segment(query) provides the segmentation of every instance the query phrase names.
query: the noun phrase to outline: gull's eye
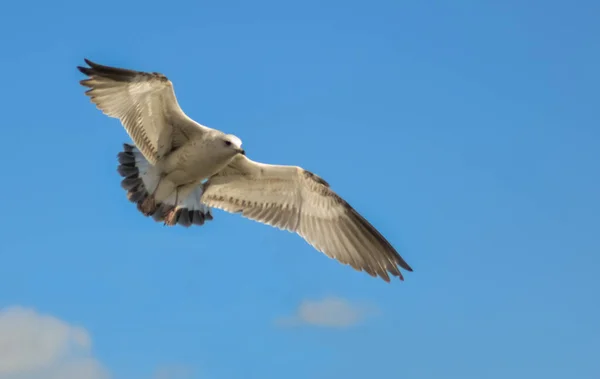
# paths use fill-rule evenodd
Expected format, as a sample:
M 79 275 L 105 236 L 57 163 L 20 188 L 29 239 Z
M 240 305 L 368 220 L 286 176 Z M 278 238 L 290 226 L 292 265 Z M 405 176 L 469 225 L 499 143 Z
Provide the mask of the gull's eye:
M 225 143 L 226 146 L 231 146 L 232 142 L 231 144 L 231 141 L 226 140 Z

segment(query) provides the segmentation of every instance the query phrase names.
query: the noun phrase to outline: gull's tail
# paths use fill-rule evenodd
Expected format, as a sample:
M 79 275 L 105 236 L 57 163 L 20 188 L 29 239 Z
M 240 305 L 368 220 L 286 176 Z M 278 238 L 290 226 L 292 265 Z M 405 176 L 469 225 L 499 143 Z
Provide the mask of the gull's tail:
M 139 211 L 143 213 L 142 209 L 142 205 L 159 183 L 160 175 L 159 171 L 151 164 L 147 161 L 141 152 L 134 145 L 124 144 L 123 151 L 119 152 L 118 157 L 119 165 L 117 170 L 123 178 L 121 185 L 127 192 L 127 198 L 132 202 L 136 204 Z M 200 198 L 202 194 L 202 185 L 200 184 L 184 199 L 180 199 L 175 205 L 175 192 L 161 203 L 157 204 L 150 213 L 154 220 L 158 222 L 165 221 L 165 217 L 169 211 L 177 206 L 175 223 L 187 227 L 193 224 L 198 225 L 203 225 L 206 220 L 212 220 L 213 218 L 209 207 L 200 202 Z

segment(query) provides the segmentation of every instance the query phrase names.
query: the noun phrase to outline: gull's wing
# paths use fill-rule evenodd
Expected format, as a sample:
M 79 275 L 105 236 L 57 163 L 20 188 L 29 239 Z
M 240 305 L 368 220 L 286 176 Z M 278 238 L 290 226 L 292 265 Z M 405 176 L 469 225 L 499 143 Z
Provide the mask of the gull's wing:
M 205 183 L 201 201 L 207 205 L 233 213 L 240 213 L 245 217 L 282 229 L 297 233 L 318 250 L 342 263 L 347 264 L 360 271 L 364 270 L 372 276 L 379 276 L 389 283 L 389 273 L 404 280 L 398 266 L 410 272 L 412 269 L 381 234 L 352 207 L 334 192 L 323 179 L 297 166 L 268 165 L 252 161 L 241 154 L 226 168 Z
M 77 67 L 81 72 L 90 77 L 80 82 L 83 86 L 90 88 L 86 93 L 102 112 L 111 117 L 118 118 L 135 144 L 153 165 L 164 156 L 181 145 L 194 136 L 199 134 L 208 129 L 191 119 L 183 112 L 178 103 L 170 79 L 159 73 L 149 73 L 100 65 L 85 58 L 85 62 L 91 67 Z

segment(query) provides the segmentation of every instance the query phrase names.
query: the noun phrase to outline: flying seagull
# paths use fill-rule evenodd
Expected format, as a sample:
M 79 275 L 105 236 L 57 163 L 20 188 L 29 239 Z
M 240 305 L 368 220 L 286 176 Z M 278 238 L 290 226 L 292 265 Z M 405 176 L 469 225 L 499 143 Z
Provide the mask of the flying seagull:
M 164 74 L 137 71 L 101 65 L 85 59 L 88 67 L 77 67 L 88 78 L 79 82 L 90 89 L 85 92 L 94 104 L 107 116 L 119 119 L 134 144 L 125 144 L 118 156 L 118 172 L 123 178 L 121 183 L 130 201 L 136 204 L 141 213 L 167 225 L 202 225 L 207 220 L 212 220 L 211 207 L 234 213 L 238 213 L 247 218 L 298 234 L 317 250 L 342 263 L 389 282 L 390 274 L 404 280 L 398 265 L 409 272 L 413 270 L 382 235 L 350 205 L 333 191 L 325 180 L 301 167 L 260 163 L 247 158 L 240 138 L 202 125 L 188 117 L 178 104 L 171 81 Z

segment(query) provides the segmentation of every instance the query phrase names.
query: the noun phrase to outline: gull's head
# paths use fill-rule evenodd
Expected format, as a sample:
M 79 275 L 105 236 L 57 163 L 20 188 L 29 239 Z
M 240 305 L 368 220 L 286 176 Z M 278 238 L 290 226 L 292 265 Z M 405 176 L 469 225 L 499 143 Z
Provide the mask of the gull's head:
M 237 136 L 230 134 L 223 136 L 223 144 L 226 149 L 230 149 L 234 151 L 239 154 L 245 155 L 245 151 L 241 148 L 242 142 Z

